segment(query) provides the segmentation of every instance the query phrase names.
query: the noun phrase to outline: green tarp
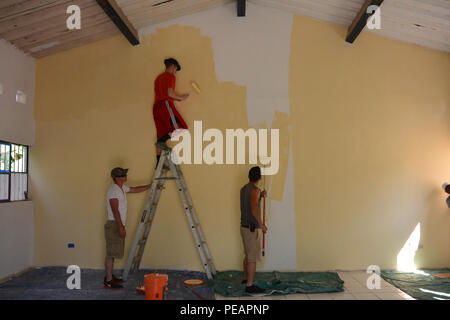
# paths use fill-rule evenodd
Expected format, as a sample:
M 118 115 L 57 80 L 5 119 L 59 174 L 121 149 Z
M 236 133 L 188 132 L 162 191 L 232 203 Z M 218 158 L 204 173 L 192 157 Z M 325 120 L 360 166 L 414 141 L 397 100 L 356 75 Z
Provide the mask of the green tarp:
M 339 292 L 343 291 L 343 282 L 335 272 L 275 272 L 257 272 L 255 278 L 255 285 L 263 288 L 267 291 L 266 295 L 278 295 L 294 293 L 312 293 Z M 228 271 L 224 272 L 218 272 L 214 278 L 210 283 L 216 293 L 226 297 L 231 297 L 246 296 L 245 289 L 245 284 L 241 283 L 243 279 L 243 272 L 239 271 Z
M 419 270 L 414 273 L 395 271 L 382 271 L 381 274 L 382 278 L 393 285 L 406 293 L 415 299 L 424 300 L 450 300 L 450 278 L 438 278 L 433 275 L 440 274 L 450 273 L 450 269 L 441 269 L 439 270 Z

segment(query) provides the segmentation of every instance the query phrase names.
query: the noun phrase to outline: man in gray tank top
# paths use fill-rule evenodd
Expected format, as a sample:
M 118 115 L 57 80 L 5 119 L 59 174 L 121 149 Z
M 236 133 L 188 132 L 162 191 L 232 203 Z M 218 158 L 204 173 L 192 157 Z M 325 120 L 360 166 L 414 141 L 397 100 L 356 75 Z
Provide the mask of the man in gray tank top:
M 265 293 L 265 290 L 253 284 L 256 271 L 256 262 L 261 259 L 261 232 L 267 232 L 267 228 L 261 220 L 260 213 L 260 202 L 261 198 L 266 196 L 266 191 L 262 191 L 257 187 L 258 183 L 261 179 L 261 169 L 258 167 L 252 167 L 249 172 L 249 182 L 241 188 L 240 193 L 241 221 L 241 226 L 240 231 L 244 246 L 245 256 L 243 264 L 244 272 L 244 278 L 243 283 L 247 284 L 245 292 L 249 294 L 260 294 Z

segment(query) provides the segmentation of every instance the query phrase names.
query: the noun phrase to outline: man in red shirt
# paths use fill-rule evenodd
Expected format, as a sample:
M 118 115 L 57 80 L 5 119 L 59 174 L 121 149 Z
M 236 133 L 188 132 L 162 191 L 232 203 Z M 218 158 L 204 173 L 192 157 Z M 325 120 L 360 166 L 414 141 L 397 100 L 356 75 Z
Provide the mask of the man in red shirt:
M 170 150 L 166 143 L 167 140 L 171 138 L 173 132 L 177 129 L 187 129 L 187 125 L 175 107 L 174 101 L 183 101 L 188 98 L 189 94 L 185 94 L 180 96 L 175 93 L 176 72 L 182 69 L 181 68 L 177 60 L 170 58 L 163 61 L 166 67 L 165 72 L 159 75 L 156 79 L 154 84 L 155 96 L 155 102 L 153 108 L 153 113 L 157 134 L 156 151 L 158 164 L 162 150 Z

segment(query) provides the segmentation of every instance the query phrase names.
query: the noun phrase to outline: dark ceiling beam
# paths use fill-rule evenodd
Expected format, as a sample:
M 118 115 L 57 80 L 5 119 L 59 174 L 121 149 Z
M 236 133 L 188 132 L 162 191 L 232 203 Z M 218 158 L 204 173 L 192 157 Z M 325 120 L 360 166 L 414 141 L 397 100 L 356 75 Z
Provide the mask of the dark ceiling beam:
M 375 13 L 373 11 L 371 14 L 367 13 L 367 10 L 369 6 L 374 5 L 380 6 L 383 2 L 385 0 L 366 0 L 361 9 L 353 21 L 348 30 L 347 36 L 346 38 L 346 42 L 351 43 L 353 43 L 362 31 L 366 25 L 367 24 L 367 20 Z
M 137 32 L 126 16 L 121 9 L 117 4 L 115 0 L 96 0 L 96 1 L 122 33 L 129 41 L 133 45 L 139 45 L 139 37 Z
M 245 17 L 246 15 L 246 0 L 237 0 L 237 16 L 240 17 Z

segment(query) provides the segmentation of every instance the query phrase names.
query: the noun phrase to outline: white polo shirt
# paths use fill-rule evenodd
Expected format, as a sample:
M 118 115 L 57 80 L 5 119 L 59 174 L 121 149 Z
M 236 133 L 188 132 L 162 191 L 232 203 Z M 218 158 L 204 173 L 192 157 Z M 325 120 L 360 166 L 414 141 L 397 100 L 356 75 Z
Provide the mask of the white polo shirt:
M 115 220 L 113 212 L 110 205 L 110 199 L 114 199 L 114 198 L 118 199 L 118 209 L 120 214 L 121 220 L 123 225 L 125 225 L 127 213 L 127 199 L 126 195 L 130 190 L 129 186 L 123 185 L 121 189 L 117 184 L 113 184 L 109 189 L 107 193 L 107 202 L 108 220 Z

